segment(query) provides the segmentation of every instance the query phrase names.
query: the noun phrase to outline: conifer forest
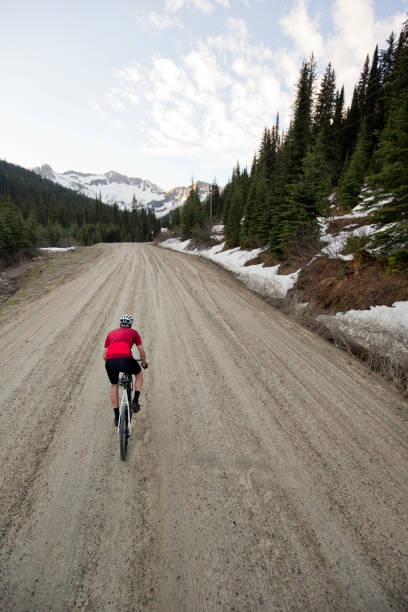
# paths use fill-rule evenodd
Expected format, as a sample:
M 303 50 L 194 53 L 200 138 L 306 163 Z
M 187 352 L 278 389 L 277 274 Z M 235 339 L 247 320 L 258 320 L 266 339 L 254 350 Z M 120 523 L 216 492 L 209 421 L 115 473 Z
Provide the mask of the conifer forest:
M 0 253 L 5 257 L 43 245 L 61 245 L 70 242 L 87 245 L 99 242 L 148 241 L 158 233 L 162 224 L 179 229 L 183 239 L 206 230 L 211 219 L 223 222 L 227 247 L 264 248 L 279 261 L 306 244 L 319 239 L 319 219 L 329 214 L 329 194 L 336 193 L 338 204 L 347 212 L 356 205 L 362 188 L 368 186 L 380 204 L 372 218 L 378 229 L 370 239 L 370 249 L 396 270 L 406 269 L 408 262 L 408 20 L 397 37 L 391 34 L 384 49 L 376 48 L 367 56 L 354 89 L 350 105 L 346 109 L 344 88 L 338 86 L 334 67 L 329 63 L 317 88 L 316 61 L 313 55 L 302 63 L 296 89 L 291 121 L 287 131 L 280 131 L 279 113 L 273 126 L 266 126 L 250 169 L 234 166 L 230 180 L 221 190 L 215 180 L 205 201 L 201 202 L 197 190 L 193 186 L 183 207 L 177 208 L 160 222 L 151 211 L 135 206 L 125 210 L 79 194 L 38 176 L 34 172 L 0 160 Z
M 379 50 L 377 46 L 364 62 L 359 80 L 355 85 L 350 105 L 345 109 L 344 87 L 338 87 L 334 66 L 329 63 L 317 89 L 316 61 L 313 55 L 302 63 L 296 89 L 291 122 L 287 130 L 281 133 L 278 114 L 274 126 L 265 127 L 260 144 L 249 170 L 236 164 L 230 180 L 221 192 L 215 182 L 204 205 L 200 205 L 198 194 L 193 188 L 183 208 L 174 212 L 168 221 L 171 228 L 180 227 L 182 237 L 187 238 L 203 230 L 208 223 L 210 207 L 213 218 L 223 222 L 227 247 L 264 248 L 279 261 L 319 237 L 319 218 L 328 215 L 330 203 L 327 196 L 336 192 L 337 203 L 346 213 L 356 206 L 362 187 L 368 187 L 373 191 L 375 200 L 380 203 L 371 220 L 377 227 L 369 246 L 378 257 L 384 258 L 395 271 L 408 268 L 408 20 L 397 37 L 390 35 L 385 49 Z
M 12 261 L 18 253 L 28 253 L 38 246 L 60 246 L 74 244 L 89 245 L 100 242 L 142 242 L 150 240 L 160 229 L 160 222 L 152 211 L 137 207 L 135 201 L 130 209 L 121 210 L 117 204 L 107 204 L 98 199 L 89 198 L 41 177 L 31 171 L 0 160 L 0 259 Z

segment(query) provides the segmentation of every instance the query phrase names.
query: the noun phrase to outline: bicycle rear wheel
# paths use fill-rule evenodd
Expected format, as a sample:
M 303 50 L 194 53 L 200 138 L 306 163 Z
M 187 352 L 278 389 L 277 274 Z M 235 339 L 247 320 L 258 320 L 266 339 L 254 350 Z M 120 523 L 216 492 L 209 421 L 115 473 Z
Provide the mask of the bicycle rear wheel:
M 126 459 L 128 442 L 128 424 L 127 420 L 128 416 L 127 414 L 127 410 L 125 410 L 123 415 L 120 419 L 119 429 L 120 447 L 120 456 L 123 461 Z

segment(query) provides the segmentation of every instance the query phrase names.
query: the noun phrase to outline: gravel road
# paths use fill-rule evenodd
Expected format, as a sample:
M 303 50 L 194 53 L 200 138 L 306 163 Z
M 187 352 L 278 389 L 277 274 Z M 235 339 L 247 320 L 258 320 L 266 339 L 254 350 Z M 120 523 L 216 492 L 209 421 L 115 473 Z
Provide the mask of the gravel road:
M 95 263 L 77 277 L 23 308 L 14 324 L 0 326 L 1 439 L 1 574 L 0 609 L 13 611 L 80 610 L 206 611 L 304 610 L 408 610 L 408 404 L 393 389 L 351 357 L 286 318 L 210 262 L 147 245 L 107 245 Z M 150 363 L 126 463 L 120 461 L 102 356 L 104 338 L 123 312 L 132 312 Z

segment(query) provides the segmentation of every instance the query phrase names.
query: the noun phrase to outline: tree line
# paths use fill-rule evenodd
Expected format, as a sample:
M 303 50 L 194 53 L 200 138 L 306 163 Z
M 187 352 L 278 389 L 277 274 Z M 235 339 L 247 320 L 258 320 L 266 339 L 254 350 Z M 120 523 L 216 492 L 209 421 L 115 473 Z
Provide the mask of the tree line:
M 15 255 L 18 251 L 31 251 L 37 246 L 58 246 L 70 243 L 88 245 L 99 242 L 150 241 L 160 230 L 160 222 L 151 210 L 137 207 L 135 198 L 130 209 L 121 210 L 117 204 L 110 205 L 102 202 L 100 198 L 92 199 L 40 177 L 35 173 L 13 164 L 0 160 L 0 254 L 3 258 Z
M 279 260 L 319 238 L 319 217 L 329 214 L 328 195 L 334 191 L 338 193 L 340 205 L 349 212 L 358 202 L 362 187 L 367 184 L 373 191 L 379 206 L 372 219 L 379 229 L 373 237 L 370 246 L 379 256 L 384 256 L 395 269 L 403 269 L 408 262 L 408 22 L 405 22 L 397 41 L 392 33 L 384 50 L 375 49 L 371 58 L 367 55 L 349 107 L 345 109 L 344 88 L 337 89 L 335 70 L 330 62 L 316 91 L 316 62 L 313 55 L 302 63 L 294 101 L 292 119 L 286 132 L 280 132 L 279 114 L 273 127 L 265 127 L 260 144 L 249 170 L 236 165 L 230 179 L 221 193 L 215 182 L 211 187 L 210 196 L 201 204 L 196 190 L 192 188 L 184 207 L 176 211 L 166 220 L 171 227 L 180 226 L 183 239 L 208 224 L 210 200 L 214 217 L 224 221 L 227 247 L 263 247 Z

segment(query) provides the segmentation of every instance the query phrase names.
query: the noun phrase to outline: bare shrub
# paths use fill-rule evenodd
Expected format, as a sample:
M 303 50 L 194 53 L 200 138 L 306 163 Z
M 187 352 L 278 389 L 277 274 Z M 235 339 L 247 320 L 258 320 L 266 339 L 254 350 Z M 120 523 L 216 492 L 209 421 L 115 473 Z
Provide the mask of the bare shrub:
M 326 311 L 343 312 L 352 309 L 367 309 L 374 304 L 390 306 L 397 301 L 404 301 L 408 299 L 408 272 L 392 275 L 387 272 L 385 262 L 370 255 L 364 251 L 357 253 L 352 261 L 346 262 L 325 256 L 317 257 L 308 265 L 303 268 L 297 280 L 296 289 L 302 291 L 305 295 L 305 300 L 318 309 Z
M 395 384 L 404 394 L 408 395 L 408 351 L 407 334 L 403 329 L 385 326 L 371 322 L 361 322 L 355 320 L 351 323 L 335 317 L 321 314 L 318 318 L 326 329 L 334 344 L 361 358 L 371 370 L 377 372 Z
M 404 395 L 408 396 L 408 350 L 407 333 L 402 329 L 391 327 L 387 327 L 371 322 L 360 322 L 355 320 L 351 323 L 321 312 L 313 308 L 308 304 L 306 295 L 302 291 L 292 290 L 285 298 L 267 299 L 268 303 L 278 308 L 302 325 L 341 349 L 360 359 L 370 369 L 393 383 Z
M 367 215 L 365 216 L 361 216 L 347 217 L 345 218 L 333 216 L 327 218 L 327 233 L 334 235 L 346 230 L 350 230 L 365 226 L 372 223 L 372 217 Z
M 209 248 L 213 246 L 222 242 L 219 238 L 214 238 L 212 226 L 207 225 L 203 227 L 194 227 L 192 231 L 192 235 L 191 248 Z
M 296 241 L 296 248 L 294 251 L 283 253 L 282 258 L 281 265 L 279 269 L 279 274 L 288 274 L 301 269 L 305 268 L 321 249 L 324 245 L 319 236 L 315 232 L 311 231 L 303 234 L 299 234 Z
M 354 235 L 349 237 L 346 243 L 342 252 L 344 255 L 353 254 L 360 251 L 368 252 L 365 250 L 370 240 L 370 236 L 364 233 L 356 236 Z
M 161 230 L 156 236 L 154 239 L 154 244 L 160 243 L 171 238 L 173 238 L 178 237 L 175 232 L 165 231 Z

